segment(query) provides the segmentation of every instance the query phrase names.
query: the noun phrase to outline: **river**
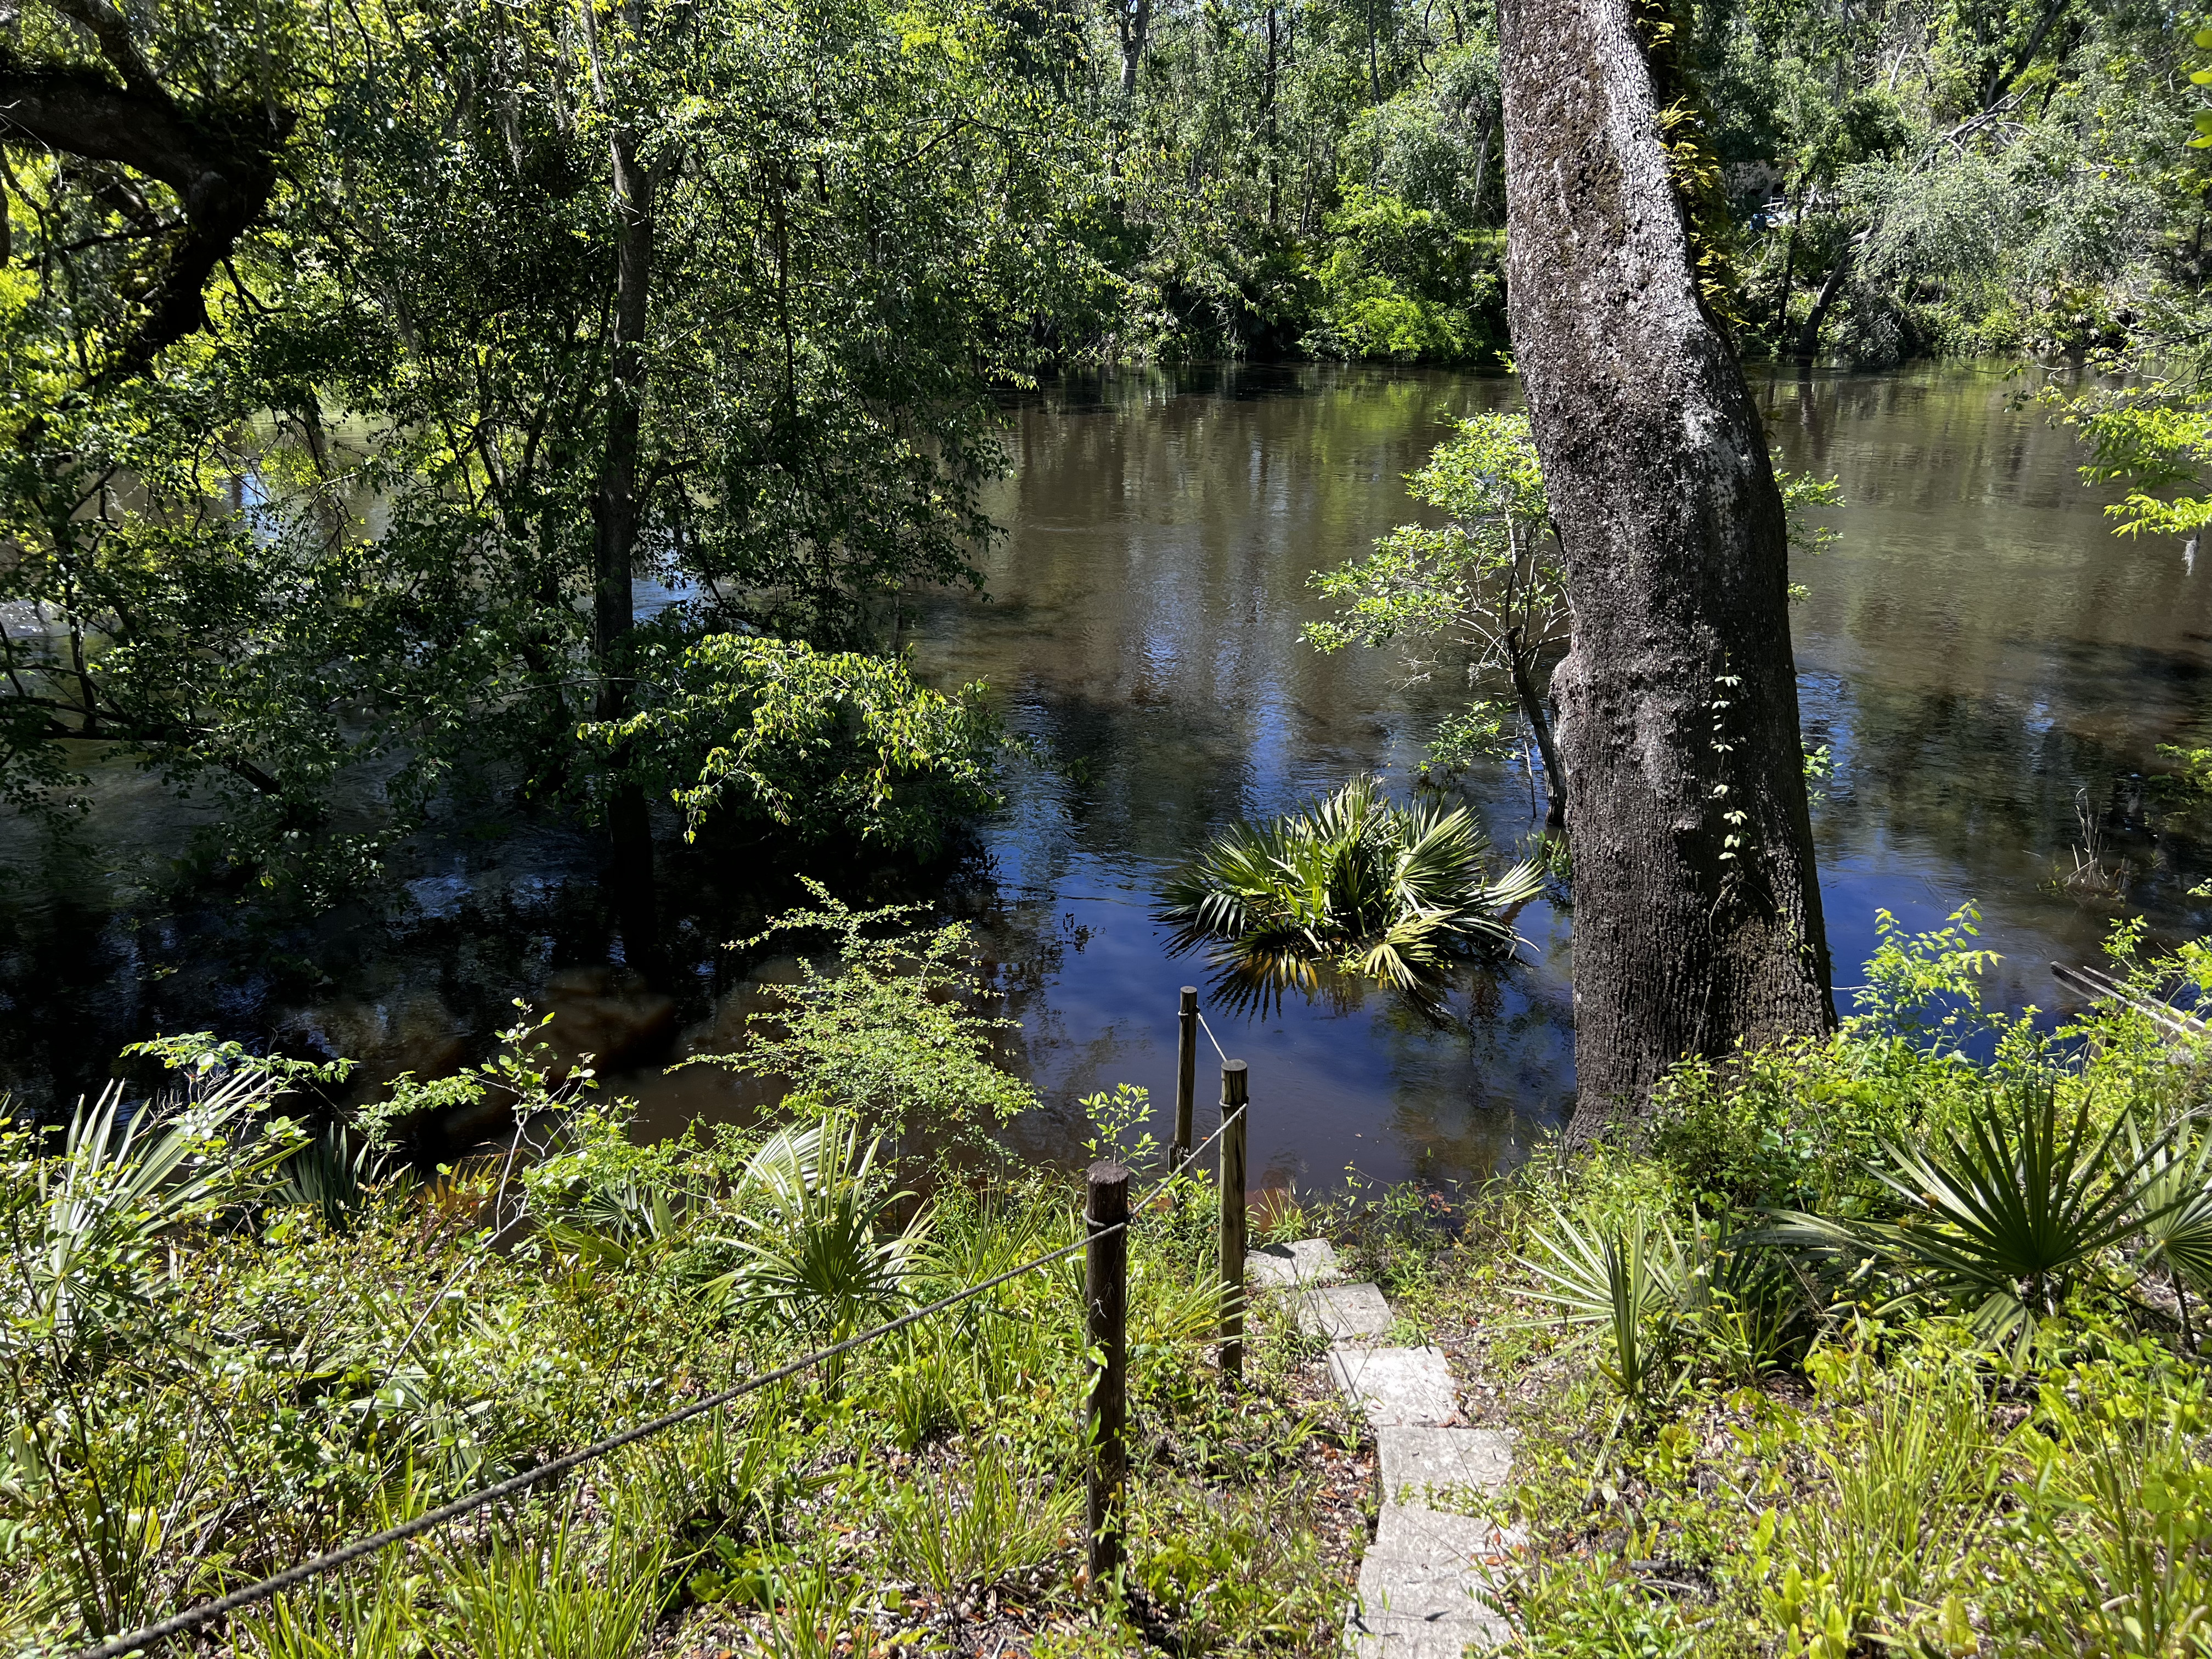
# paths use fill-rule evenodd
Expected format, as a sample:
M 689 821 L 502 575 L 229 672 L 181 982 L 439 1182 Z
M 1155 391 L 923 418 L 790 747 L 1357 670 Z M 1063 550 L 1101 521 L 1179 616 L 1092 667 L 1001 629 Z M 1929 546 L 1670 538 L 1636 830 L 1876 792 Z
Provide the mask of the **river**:
M 1459 414 L 1511 405 L 1510 380 L 1442 373 L 1257 365 L 1071 380 L 1008 404 L 1009 474 L 989 502 L 1007 535 L 984 558 L 988 599 L 945 594 L 926 603 L 913 633 L 920 672 L 936 684 L 987 679 L 1041 758 L 1012 769 L 1008 798 L 955 874 L 919 896 L 976 922 L 992 973 L 1023 1025 L 1014 1050 L 1046 1103 L 1012 1133 L 1024 1157 L 1065 1158 L 1079 1139 L 1078 1097 L 1125 1080 L 1170 1096 L 1176 987 L 1203 974 L 1169 956 L 1150 910 L 1159 876 L 1231 819 L 1277 811 L 1368 770 L 1402 788 L 1455 684 L 1410 684 L 1384 653 L 1317 654 L 1298 635 L 1324 610 L 1307 579 L 1414 514 L 1401 482 Z M 2062 1005 L 2046 962 L 2090 959 L 2115 917 L 2140 915 L 2168 941 L 2203 926 L 2203 849 L 2138 781 L 2160 767 L 2158 744 L 2212 743 L 2212 582 L 2172 541 L 2112 538 L 2070 438 L 2017 398 L 2033 381 L 1947 365 L 1866 377 L 1823 373 L 1756 380 L 1779 465 L 1839 477 L 1845 505 L 1823 516 L 1841 540 L 1794 573 L 1810 591 L 1794 617 L 1808 740 L 1834 758 L 1814 814 L 1837 978 L 1848 985 L 1873 946 L 1878 908 L 1920 929 L 1973 899 L 2002 963 L 1990 997 L 2005 1006 Z M 84 1088 L 129 1037 L 186 1028 L 367 1057 L 374 1073 L 447 1066 L 478 1050 L 516 995 L 560 1009 L 569 1043 L 614 1054 L 611 1084 L 642 1099 L 645 1132 L 748 1110 L 754 1097 L 706 1067 L 664 1075 L 661 1060 L 726 1044 L 784 963 L 748 964 L 716 948 L 757 915 L 757 882 L 695 854 L 670 860 L 665 906 L 678 988 L 664 997 L 635 986 L 619 965 L 586 842 L 562 830 L 490 823 L 407 850 L 392 904 L 308 919 L 264 916 L 256 894 L 178 886 L 174 860 L 201 820 L 136 773 L 104 770 L 88 832 L 65 848 L 19 822 L 0 826 L 9 880 L 0 902 L 0 1079 L 35 1105 Z M 1248 1014 L 1208 1006 L 1213 1036 L 1251 1065 L 1254 1184 L 1476 1176 L 1518 1159 L 1572 1101 L 1567 918 L 1540 902 L 1522 913 L 1517 961 L 1459 991 L 1441 1024 L 1382 994 Z M 1503 765 L 1470 775 L 1468 791 L 1501 848 L 1529 833 L 1536 806 L 1524 771 Z M 2069 891 L 2081 790 L 2117 893 Z

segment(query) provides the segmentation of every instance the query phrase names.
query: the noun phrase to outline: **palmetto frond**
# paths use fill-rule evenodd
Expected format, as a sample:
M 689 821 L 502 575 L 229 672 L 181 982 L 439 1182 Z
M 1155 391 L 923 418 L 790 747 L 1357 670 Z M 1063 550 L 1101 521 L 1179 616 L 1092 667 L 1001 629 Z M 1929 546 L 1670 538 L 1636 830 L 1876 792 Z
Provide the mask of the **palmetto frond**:
M 1993 1341 L 2021 1337 L 2037 1319 L 2056 1311 L 2071 1286 L 2092 1269 L 2100 1254 L 2146 1231 L 2185 1207 L 2186 1183 L 2168 1170 L 2175 1131 L 2169 1129 L 2145 1143 L 2124 1116 L 2098 1137 L 2091 1135 L 2087 1100 L 2063 1118 L 2051 1084 L 2032 1083 L 1985 1101 L 1970 1115 L 1964 1135 L 1946 1131 L 1924 1148 L 1884 1144 L 1889 1166 L 1873 1170 L 1909 1207 L 1899 1224 L 1877 1224 L 1785 1212 L 1777 1237 L 1817 1254 L 1872 1255 L 1903 1272 L 1907 1297 L 1935 1296 L 1972 1309 L 1975 1327 Z
M 888 1193 L 875 1167 L 880 1144 L 849 1117 L 832 1116 L 808 1127 L 789 1127 L 770 1137 L 750 1159 L 737 1195 L 736 1233 L 720 1241 L 739 1256 L 741 1266 L 708 1288 L 712 1294 L 735 1293 L 763 1312 L 821 1334 L 842 1335 L 899 1305 L 927 1241 L 927 1215 L 918 1214 L 902 1232 L 890 1233 L 880 1225 L 883 1212 L 908 1195 Z
M 1684 1312 L 1692 1292 L 1692 1274 L 1680 1243 L 1663 1222 L 1654 1231 L 1640 1221 L 1621 1234 L 1600 1234 L 1584 1230 L 1554 1206 L 1549 1224 L 1531 1235 L 1536 1253 L 1520 1260 L 1540 1282 L 1540 1294 L 1553 1304 L 1562 1323 L 1600 1326 L 1611 1339 L 1611 1356 L 1600 1361 L 1601 1370 L 1629 1399 L 1644 1397 L 1658 1377 L 1668 1343 L 1662 1331 L 1655 1347 L 1645 1328 L 1656 1322 L 1662 1327 Z
M 2132 1123 L 2130 1127 L 2130 1147 L 2144 1170 L 2138 1207 L 2148 1258 L 2162 1262 L 2201 1294 L 2212 1293 L 2212 1133 L 2202 1133 L 2202 1125 L 2185 1124 L 2145 1145 Z
M 151 1103 L 127 1110 L 120 1085 L 112 1085 L 92 1106 L 81 1103 L 68 1127 L 63 1157 L 40 1163 L 36 1177 L 35 1231 L 21 1241 L 6 1297 L 9 1334 L 0 1346 L 41 1333 L 69 1343 L 84 1340 L 140 1302 L 146 1264 L 161 1253 L 162 1236 L 174 1226 L 259 1196 L 274 1181 L 273 1170 L 301 1144 L 297 1133 L 260 1133 L 252 1120 L 274 1091 L 266 1079 L 232 1078 L 195 1101 Z
M 1261 824 L 1236 824 L 1164 884 L 1159 918 L 1175 929 L 1175 949 L 1207 948 L 1214 965 L 1243 986 L 1311 990 L 1326 968 L 1358 974 L 1397 989 L 1418 992 L 1438 984 L 1455 961 L 1482 951 L 1509 951 L 1517 941 L 1509 915 L 1541 892 L 1541 877 L 1534 864 L 1517 864 L 1493 881 L 1485 878 L 1490 845 L 1464 806 L 1399 805 L 1371 778 L 1361 777 L 1297 811 Z

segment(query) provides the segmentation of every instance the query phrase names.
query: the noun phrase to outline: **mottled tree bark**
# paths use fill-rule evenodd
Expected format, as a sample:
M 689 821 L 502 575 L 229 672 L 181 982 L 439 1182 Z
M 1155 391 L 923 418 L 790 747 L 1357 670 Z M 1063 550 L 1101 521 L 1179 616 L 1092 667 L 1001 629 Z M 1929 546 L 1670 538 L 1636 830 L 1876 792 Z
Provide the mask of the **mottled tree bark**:
M 1687 220 L 1662 149 L 1657 84 L 1626 0 L 1503 0 L 1500 11 L 1509 216 L 1508 272 L 1512 335 L 1565 560 L 1574 620 L 1572 649 L 1555 674 L 1575 890 L 1574 984 L 1580 1100 L 1571 1132 L 1580 1139 L 1645 1105 L 1652 1085 L 1674 1061 L 1832 1026 L 1827 952 L 1813 857 L 1788 614 L 1785 522 L 1760 423 L 1729 342 L 1698 295 Z

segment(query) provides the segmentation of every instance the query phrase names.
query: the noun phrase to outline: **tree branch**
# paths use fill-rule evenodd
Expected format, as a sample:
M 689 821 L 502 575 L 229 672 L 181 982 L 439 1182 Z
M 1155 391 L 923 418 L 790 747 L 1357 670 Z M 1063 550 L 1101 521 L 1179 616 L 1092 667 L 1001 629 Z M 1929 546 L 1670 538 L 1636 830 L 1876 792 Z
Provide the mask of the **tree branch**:
M 92 0 L 54 0 L 58 7 L 91 29 L 126 84 L 119 87 L 97 70 L 70 64 L 28 63 L 0 52 L 0 143 L 27 143 L 126 167 L 167 185 L 177 194 L 186 216 L 183 234 L 145 299 L 146 314 L 100 376 L 112 380 L 144 374 L 164 348 L 208 325 L 203 291 L 211 275 L 265 207 L 276 184 L 275 156 L 295 122 L 292 112 L 236 111 L 211 117 L 185 111 L 158 83 L 126 33 L 109 40 L 123 25 Z
M 128 21 L 120 9 L 102 0 L 47 0 L 52 8 L 75 22 L 92 35 L 105 59 L 134 94 L 173 107 L 173 103 L 130 33 Z
M 2056 21 L 2069 9 L 2072 0 L 2047 0 L 2030 36 L 2009 65 L 1999 72 L 1992 61 L 1990 77 L 1985 82 L 1980 101 L 1983 112 L 1989 113 L 2032 64 Z

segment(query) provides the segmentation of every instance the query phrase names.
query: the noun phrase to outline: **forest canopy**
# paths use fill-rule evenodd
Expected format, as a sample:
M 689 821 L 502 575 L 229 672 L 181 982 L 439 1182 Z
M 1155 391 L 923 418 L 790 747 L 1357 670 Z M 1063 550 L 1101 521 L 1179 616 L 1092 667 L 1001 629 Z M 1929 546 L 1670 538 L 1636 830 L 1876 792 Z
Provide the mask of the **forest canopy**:
M 228 848 L 243 866 L 332 895 L 373 873 L 383 844 L 447 797 L 497 790 L 534 810 L 583 811 L 641 857 L 647 799 L 695 787 L 704 755 L 764 752 L 747 696 L 701 683 L 702 665 L 757 659 L 769 641 L 825 653 L 816 768 L 864 780 L 852 833 L 898 840 L 938 801 L 979 799 L 994 736 L 975 702 L 834 659 L 892 651 L 917 591 L 974 582 L 1000 393 L 1073 362 L 1256 355 L 1505 362 L 1503 163 L 1495 18 L 1469 0 L 1013 0 L 892 7 L 865 0 L 551 4 L 31 0 L 0 59 L 0 335 L 8 390 L 0 414 L 1 800 L 65 813 L 94 756 L 125 756 L 226 799 Z M 2203 95 L 2186 19 L 2125 1 L 1875 6 L 1711 0 L 1659 26 L 1674 100 L 1665 117 L 1714 302 L 1745 355 L 2091 352 L 2183 337 L 2203 273 L 2205 151 L 2188 143 Z M 333 787 L 368 775 L 384 816 L 340 832 Z M 760 779 L 707 795 L 732 811 L 781 787 Z M 919 722 L 957 741 L 884 745 Z

